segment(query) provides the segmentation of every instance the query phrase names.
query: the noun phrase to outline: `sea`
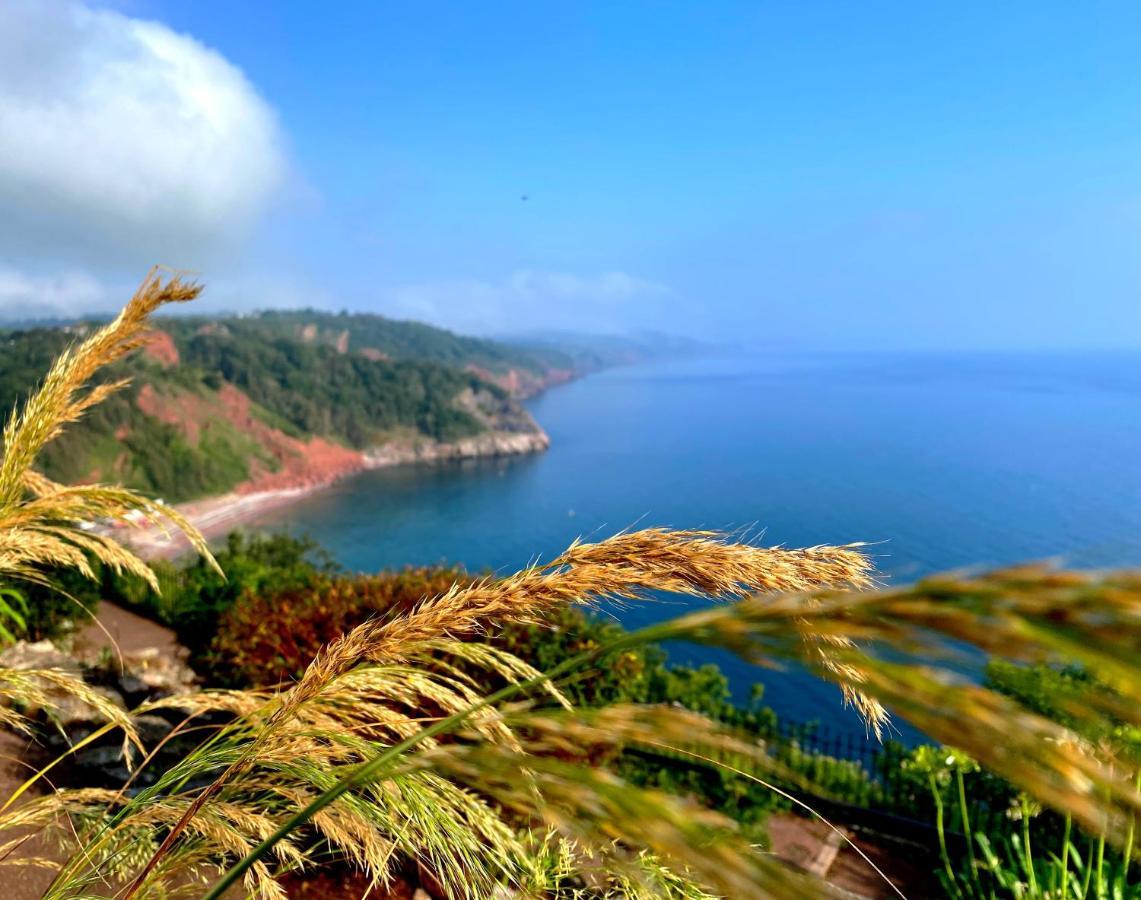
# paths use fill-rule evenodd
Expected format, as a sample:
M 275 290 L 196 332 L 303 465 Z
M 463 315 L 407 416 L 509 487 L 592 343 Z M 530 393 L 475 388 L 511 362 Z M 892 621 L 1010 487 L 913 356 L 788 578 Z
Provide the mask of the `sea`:
M 1141 566 L 1141 354 L 954 353 L 938 354 L 809 354 L 766 350 L 747 354 L 655 362 L 605 370 L 546 392 L 527 404 L 553 440 L 549 452 L 534 456 L 372 470 L 261 516 L 252 526 L 311 535 L 349 569 L 367 572 L 410 564 L 460 563 L 470 570 L 508 573 L 537 560 L 550 559 L 576 538 L 598 539 L 624 529 L 652 526 L 718 529 L 776 546 L 866 541 L 884 581 L 895 586 L 943 570 L 977 571 L 1024 561 L 1047 560 L 1078 567 Z M 686 664 L 718 663 L 728 675 L 734 696 L 743 703 L 757 682 L 764 684 L 764 701 L 788 720 L 819 723 L 832 734 L 866 734 L 857 714 L 842 707 L 837 690 L 795 669 L 759 669 L 716 650 L 681 644 L 668 647 L 671 660 Z M 631 628 L 679 614 L 691 604 L 667 598 L 600 612 Z M 919 736 L 903 722 L 897 735 L 910 744 Z

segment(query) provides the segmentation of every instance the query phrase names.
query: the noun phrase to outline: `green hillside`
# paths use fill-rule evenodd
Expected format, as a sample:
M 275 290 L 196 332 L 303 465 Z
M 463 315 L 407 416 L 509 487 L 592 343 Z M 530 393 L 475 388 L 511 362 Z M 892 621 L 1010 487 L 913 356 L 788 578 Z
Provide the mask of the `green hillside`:
M 360 313 L 332 313 L 309 310 L 287 311 L 273 310 L 248 316 L 223 318 L 171 317 L 163 321 L 163 327 L 179 339 L 206 327 L 225 328 L 236 336 L 250 336 L 263 339 L 277 338 L 330 347 L 346 354 L 380 356 L 391 359 L 433 363 L 460 368 L 474 366 L 495 374 L 505 373 L 512 369 L 523 370 L 540 376 L 552 369 L 569 369 L 574 366 L 571 356 L 552 346 L 521 347 L 496 341 L 461 335 L 419 322 L 391 319 L 380 315 Z
M 113 374 L 101 375 L 99 380 L 128 376 L 134 380 L 129 388 L 112 396 L 48 445 L 40 457 L 40 468 L 50 477 L 67 482 L 98 480 L 119 481 L 175 500 L 225 491 L 249 476 L 251 460 L 270 466 L 275 463 L 256 443 L 223 420 L 212 423 L 192 445 L 182 429 L 142 412 L 136 400 L 144 385 L 157 386 L 163 394 L 177 393 L 205 396 L 214 393 L 201 372 L 178 367 L 167 370 L 138 355 L 114 368 Z M 54 359 L 75 337 L 57 329 L 42 329 L 9 333 L 0 338 L 0 404 L 7 409 L 26 396 Z
M 519 412 L 505 391 L 462 367 L 498 359 L 501 366 L 520 361 L 513 351 L 485 341 L 471 342 L 473 356 L 458 355 L 469 340 L 425 327 L 377 319 L 364 339 L 373 340 L 391 324 L 398 334 L 418 335 L 420 341 L 392 338 L 390 358 L 350 351 L 320 337 L 327 322 L 339 322 L 343 317 L 320 315 L 316 335 L 295 334 L 294 324 L 314 324 L 313 315 L 287 313 L 219 320 L 165 318 L 157 344 L 112 369 L 105 378 L 132 377 L 131 386 L 102 405 L 46 448 L 40 465 L 47 476 L 70 482 L 97 480 L 119 481 L 174 501 L 221 493 L 289 466 L 313 478 L 311 451 L 364 450 L 397 435 L 451 441 L 480 433 L 490 427 L 482 408 Z M 27 394 L 55 358 L 84 326 L 0 333 L 0 407 L 10 408 Z

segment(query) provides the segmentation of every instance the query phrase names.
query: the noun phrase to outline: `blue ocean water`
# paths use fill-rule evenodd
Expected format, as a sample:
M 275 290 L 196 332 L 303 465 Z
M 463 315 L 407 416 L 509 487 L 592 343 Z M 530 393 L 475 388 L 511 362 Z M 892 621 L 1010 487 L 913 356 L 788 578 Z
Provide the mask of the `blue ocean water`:
M 411 563 L 458 562 L 473 570 L 511 571 L 537 558 L 550 558 L 577 536 L 600 537 L 635 525 L 744 530 L 768 543 L 793 546 L 869 540 L 887 582 L 901 584 L 932 571 L 1052 558 L 1077 566 L 1141 565 L 1141 355 L 804 355 L 764 353 L 750 357 L 685 360 L 608 370 L 548 392 L 529 405 L 552 439 L 551 451 L 534 457 L 372 471 L 268 514 L 255 525 L 311 534 L 353 570 L 369 571 Z M 761 671 L 702 647 L 671 647 L 671 658 L 681 662 L 717 661 L 730 674 L 735 694 L 743 699 L 756 679 L 765 683 L 765 701 L 791 719 L 821 721 L 836 731 L 864 731 L 854 713 L 840 709 L 836 690 L 795 671 Z M 681 605 L 655 603 L 608 611 L 630 627 L 679 613 Z

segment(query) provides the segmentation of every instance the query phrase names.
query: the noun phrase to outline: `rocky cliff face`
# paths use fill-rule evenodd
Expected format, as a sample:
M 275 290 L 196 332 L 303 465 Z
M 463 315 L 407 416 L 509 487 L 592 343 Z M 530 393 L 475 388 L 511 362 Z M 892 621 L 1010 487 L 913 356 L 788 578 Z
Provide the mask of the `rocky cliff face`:
M 522 400 L 535 396 L 552 387 L 564 384 L 575 379 L 581 373 L 569 368 L 548 368 L 540 372 L 519 368 L 511 368 L 504 372 L 496 373 L 472 363 L 467 369 L 485 380 L 498 386 L 507 391 L 512 397 Z
M 370 468 L 413 462 L 443 461 L 469 458 L 510 456 L 544 451 L 550 447 L 550 438 L 527 411 L 510 398 L 499 396 L 487 390 L 466 390 L 457 399 L 456 404 L 482 423 L 488 430 L 478 435 L 452 442 L 440 442 L 417 438 L 394 440 L 364 452 L 364 465 Z
M 150 384 L 144 384 L 135 400 L 141 412 L 178 429 L 193 448 L 199 446 L 205 432 L 216 433 L 222 424 L 249 445 L 245 449 L 249 476 L 232 489 L 239 495 L 318 488 L 365 469 L 397 464 L 525 454 L 545 450 L 551 444 L 548 436 L 506 388 L 499 391 L 489 385 L 467 388 L 454 398 L 454 404 L 486 429 L 478 435 L 450 442 L 441 442 L 421 434 L 406 433 L 367 450 L 357 450 L 320 436 L 293 437 L 266 422 L 254 409 L 249 397 L 232 384 L 223 383 L 216 392 L 206 393 L 169 388 L 160 396 Z M 166 347 L 160 341 L 153 346 Z
M 365 452 L 364 459 L 366 467 L 375 468 L 413 462 L 431 462 L 483 457 L 498 457 L 525 454 L 544 451 L 550 446 L 549 436 L 540 429 L 533 432 L 491 432 L 454 442 L 444 443 L 427 441 L 416 443 L 389 443 Z

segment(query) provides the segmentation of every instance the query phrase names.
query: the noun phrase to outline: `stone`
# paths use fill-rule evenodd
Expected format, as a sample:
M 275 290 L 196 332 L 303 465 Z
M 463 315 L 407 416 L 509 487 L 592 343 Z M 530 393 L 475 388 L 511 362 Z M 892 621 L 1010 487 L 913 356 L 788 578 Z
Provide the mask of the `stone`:
M 83 669 L 77 661 L 53 645 L 49 640 L 35 642 L 20 641 L 0 653 L 0 666 L 20 670 L 55 669 L 82 681 Z M 44 712 L 60 730 L 70 737 L 75 733 L 94 723 L 102 724 L 104 720 L 92 707 L 69 691 L 45 684 L 49 701 Z M 109 688 L 95 686 L 90 689 L 104 697 L 120 709 L 126 710 L 126 705 L 120 693 Z M 25 711 L 31 716 L 42 710 L 31 708 Z
M 196 675 L 185 662 L 181 654 L 175 654 L 152 647 L 124 654 L 123 663 L 126 672 L 144 686 L 145 692 L 153 696 L 167 696 L 187 694 L 196 688 Z
M 122 744 L 116 745 L 102 745 L 85 748 L 74 754 L 73 763 L 77 769 L 88 774 L 83 781 L 95 781 L 107 787 L 119 787 L 129 779 L 131 774 L 124 758 Z
M 97 723 L 101 725 L 106 721 L 95 709 L 71 693 L 60 692 L 52 698 L 55 702 L 50 718 L 69 734 L 78 726 L 83 726 Z M 89 686 L 91 691 L 104 697 L 121 710 L 126 711 L 126 704 L 121 696 L 111 688 L 99 686 Z
M 174 728 L 173 724 L 160 716 L 146 714 L 133 717 L 133 721 L 143 746 L 149 749 L 161 742 Z
M 81 668 L 78 662 L 57 648 L 48 640 L 36 642 L 20 641 L 0 653 L 0 666 L 16 669 L 39 669 L 56 668 L 78 677 L 81 673 Z
M 142 680 L 129 672 L 120 676 L 117 680 L 117 688 L 127 701 L 129 706 L 133 707 L 150 698 L 151 688 Z

